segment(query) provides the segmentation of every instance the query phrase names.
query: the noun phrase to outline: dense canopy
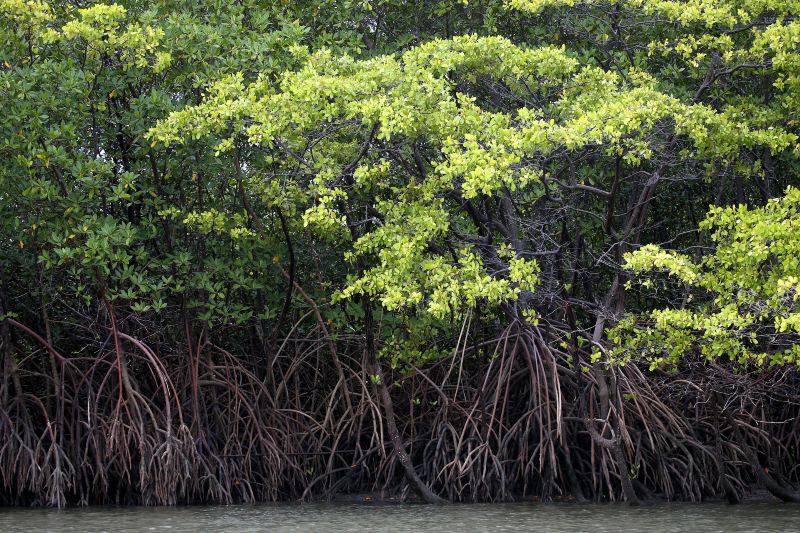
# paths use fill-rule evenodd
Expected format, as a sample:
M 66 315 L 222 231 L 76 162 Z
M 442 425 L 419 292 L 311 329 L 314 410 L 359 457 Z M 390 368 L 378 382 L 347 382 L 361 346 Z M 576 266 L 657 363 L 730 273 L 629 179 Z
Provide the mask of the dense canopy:
M 593 0 L 243 1 L 125 0 L 118 3 L 0 0 L 0 504 L 58 505 L 121 502 L 156 504 L 322 499 L 374 491 L 380 498 L 461 501 L 548 500 L 741 499 L 761 485 L 786 502 L 800 500 L 800 375 L 800 222 L 798 182 L 800 73 L 800 2 L 793 0 Z

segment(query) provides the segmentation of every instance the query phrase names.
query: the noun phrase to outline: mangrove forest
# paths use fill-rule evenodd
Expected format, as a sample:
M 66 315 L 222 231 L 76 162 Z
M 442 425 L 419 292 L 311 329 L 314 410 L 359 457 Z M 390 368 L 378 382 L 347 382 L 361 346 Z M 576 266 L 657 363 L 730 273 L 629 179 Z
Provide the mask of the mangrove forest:
M 117 0 L 0 0 L 0 506 L 223 504 L 348 498 L 436 503 L 535 501 L 621 502 L 684 501 L 740 502 L 756 495 L 779 502 L 800 501 L 800 0 Z

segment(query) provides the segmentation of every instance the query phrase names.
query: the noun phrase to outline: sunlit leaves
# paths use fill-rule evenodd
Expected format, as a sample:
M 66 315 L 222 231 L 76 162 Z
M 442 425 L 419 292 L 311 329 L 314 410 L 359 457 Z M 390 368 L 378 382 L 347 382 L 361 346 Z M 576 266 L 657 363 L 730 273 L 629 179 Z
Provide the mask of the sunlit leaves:
M 650 245 L 626 256 L 627 267 L 638 274 L 660 269 L 688 285 L 697 297 L 686 302 L 686 307 L 655 310 L 643 315 L 640 321 L 628 320 L 619 325 L 613 334 L 622 358 L 630 357 L 632 352 L 647 355 L 655 365 L 667 361 L 673 364 L 696 348 L 704 357 L 731 359 L 741 364 L 797 364 L 797 343 L 800 338 L 800 258 L 800 190 L 790 187 L 783 198 L 772 200 L 764 207 L 751 209 L 744 206 L 712 207 L 701 227 L 709 232 L 715 246 L 714 252 L 695 262 L 686 256 Z

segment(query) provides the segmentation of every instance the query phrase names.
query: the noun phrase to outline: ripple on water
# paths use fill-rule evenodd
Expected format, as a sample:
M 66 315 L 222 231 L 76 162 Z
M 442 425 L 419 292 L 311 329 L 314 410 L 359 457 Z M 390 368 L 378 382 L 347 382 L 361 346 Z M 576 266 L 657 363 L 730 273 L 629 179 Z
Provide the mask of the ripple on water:
M 166 531 L 202 533 L 223 532 L 441 532 L 520 531 L 561 533 L 574 532 L 610 533 L 623 532 L 676 532 L 719 533 L 770 531 L 800 532 L 800 505 L 773 503 L 751 503 L 732 506 L 721 504 L 661 504 L 633 508 L 623 505 L 545 504 L 464 504 L 441 506 L 374 504 L 338 504 L 327 504 L 182 507 L 173 508 L 97 507 L 61 510 L 49 509 L 0 509 L 0 532 L 88 532 Z

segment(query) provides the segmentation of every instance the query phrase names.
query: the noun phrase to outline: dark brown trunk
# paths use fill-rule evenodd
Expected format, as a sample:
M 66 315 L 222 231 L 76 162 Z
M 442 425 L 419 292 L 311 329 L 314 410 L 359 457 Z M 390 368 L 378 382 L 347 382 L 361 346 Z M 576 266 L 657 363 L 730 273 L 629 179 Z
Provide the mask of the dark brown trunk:
M 377 389 L 384 412 L 387 426 L 387 431 L 391 440 L 394 452 L 404 470 L 405 477 L 414 491 L 427 503 L 432 504 L 450 503 L 436 494 L 424 483 L 415 470 L 412 460 L 407 451 L 396 422 L 392 399 L 375 353 L 371 307 L 370 299 L 366 295 L 361 298 L 364 311 L 364 321 L 366 336 L 366 351 L 367 361 Z

